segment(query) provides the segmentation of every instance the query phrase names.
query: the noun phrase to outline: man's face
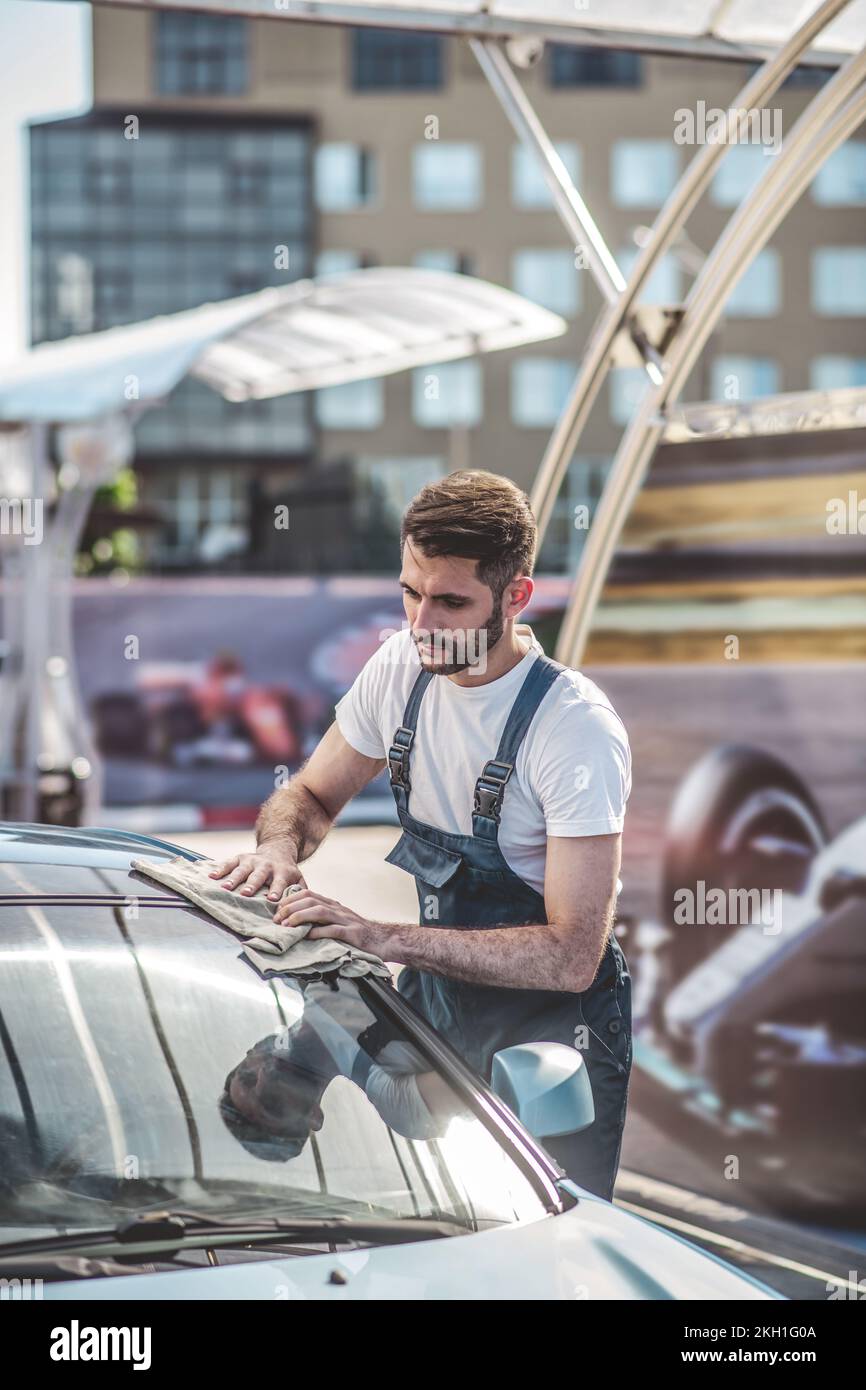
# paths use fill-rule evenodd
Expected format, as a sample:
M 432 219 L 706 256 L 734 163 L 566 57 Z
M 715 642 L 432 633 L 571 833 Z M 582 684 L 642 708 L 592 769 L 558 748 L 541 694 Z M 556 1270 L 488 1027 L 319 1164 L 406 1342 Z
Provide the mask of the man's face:
M 258 1052 L 253 1048 L 232 1077 L 228 1096 L 237 1110 L 254 1125 L 279 1137 L 306 1141 L 311 1131 L 319 1131 L 325 1119 L 319 1103 L 320 1081 L 304 1073 L 278 1054 Z
M 477 578 L 477 560 L 453 556 L 426 557 L 408 538 L 404 545 L 400 579 L 406 615 L 424 669 L 440 675 L 451 675 L 471 667 L 484 671 L 487 655 L 501 638 L 505 623 L 505 607 L 502 600 L 495 604 L 490 587 Z

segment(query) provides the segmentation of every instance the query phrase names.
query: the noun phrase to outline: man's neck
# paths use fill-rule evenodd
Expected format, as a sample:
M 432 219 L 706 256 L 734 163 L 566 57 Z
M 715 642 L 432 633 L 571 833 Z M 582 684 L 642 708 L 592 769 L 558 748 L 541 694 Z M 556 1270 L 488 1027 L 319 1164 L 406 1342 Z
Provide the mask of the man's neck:
M 482 672 L 475 665 L 446 678 L 459 686 L 472 688 L 484 685 L 496 680 L 505 675 L 523 659 L 532 647 L 531 637 L 525 632 L 518 633 L 515 622 L 510 622 L 506 627 L 500 640 L 488 655 Z

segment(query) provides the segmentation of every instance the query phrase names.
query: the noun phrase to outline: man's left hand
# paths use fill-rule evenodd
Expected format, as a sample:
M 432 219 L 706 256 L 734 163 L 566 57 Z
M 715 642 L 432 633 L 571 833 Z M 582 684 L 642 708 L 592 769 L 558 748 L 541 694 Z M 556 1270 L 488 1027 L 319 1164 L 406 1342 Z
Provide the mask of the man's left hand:
M 307 921 L 325 924 L 313 927 L 308 934 L 309 939 L 326 938 L 336 939 L 373 954 L 381 954 L 388 934 L 381 924 L 374 923 L 339 903 L 309 889 L 285 895 L 274 913 L 274 921 L 289 926 L 296 926 Z

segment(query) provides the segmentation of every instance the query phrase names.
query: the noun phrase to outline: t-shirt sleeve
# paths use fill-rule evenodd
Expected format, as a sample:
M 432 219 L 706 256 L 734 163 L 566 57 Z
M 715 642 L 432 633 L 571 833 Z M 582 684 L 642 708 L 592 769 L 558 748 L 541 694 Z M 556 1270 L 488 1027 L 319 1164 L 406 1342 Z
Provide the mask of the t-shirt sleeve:
M 390 655 L 389 649 L 395 637 L 391 637 L 368 659 L 348 691 L 335 706 L 335 722 L 346 741 L 357 751 L 371 758 L 381 759 L 387 756 L 380 725 L 385 667 Z
M 601 704 L 580 703 L 568 708 L 555 726 L 541 751 L 534 781 L 536 793 L 544 815 L 547 834 L 551 836 L 587 836 L 622 832 L 626 806 L 631 787 L 631 759 L 628 738 L 623 724 L 613 710 Z

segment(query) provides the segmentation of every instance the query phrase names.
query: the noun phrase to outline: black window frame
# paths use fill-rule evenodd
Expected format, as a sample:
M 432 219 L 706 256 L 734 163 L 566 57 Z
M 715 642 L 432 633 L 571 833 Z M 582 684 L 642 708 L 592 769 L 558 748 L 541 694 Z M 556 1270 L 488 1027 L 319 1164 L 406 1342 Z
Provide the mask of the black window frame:
M 442 35 L 379 28 L 355 27 L 349 32 L 351 90 L 355 92 L 376 91 L 431 91 L 441 89 L 445 84 L 445 43 Z
M 547 50 L 547 83 L 554 90 L 603 87 L 634 89 L 644 85 L 643 57 L 640 53 L 629 50 L 556 43 L 549 43 Z
M 247 17 L 243 15 L 216 15 L 178 10 L 158 10 L 154 16 L 152 57 L 153 87 L 156 95 L 173 97 L 196 96 L 240 96 L 248 93 L 250 86 L 249 59 L 250 44 Z M 178 63 L 181 74 L 187 74 L 187 80 L 169 81 L 166 66 L 170 62 Z M 195 72 L 199 63 L 207 63 L 211 81 L 200 82 Z M 230 79 L 234 64 L 240 64 L 242 72 L 239 84 Z M 207 28 L 211 30 L 213 37 L 208 43 L 202 40 Z M 182 32 L 185 26 L 189 31 L 189 36 L 183 40 Z

